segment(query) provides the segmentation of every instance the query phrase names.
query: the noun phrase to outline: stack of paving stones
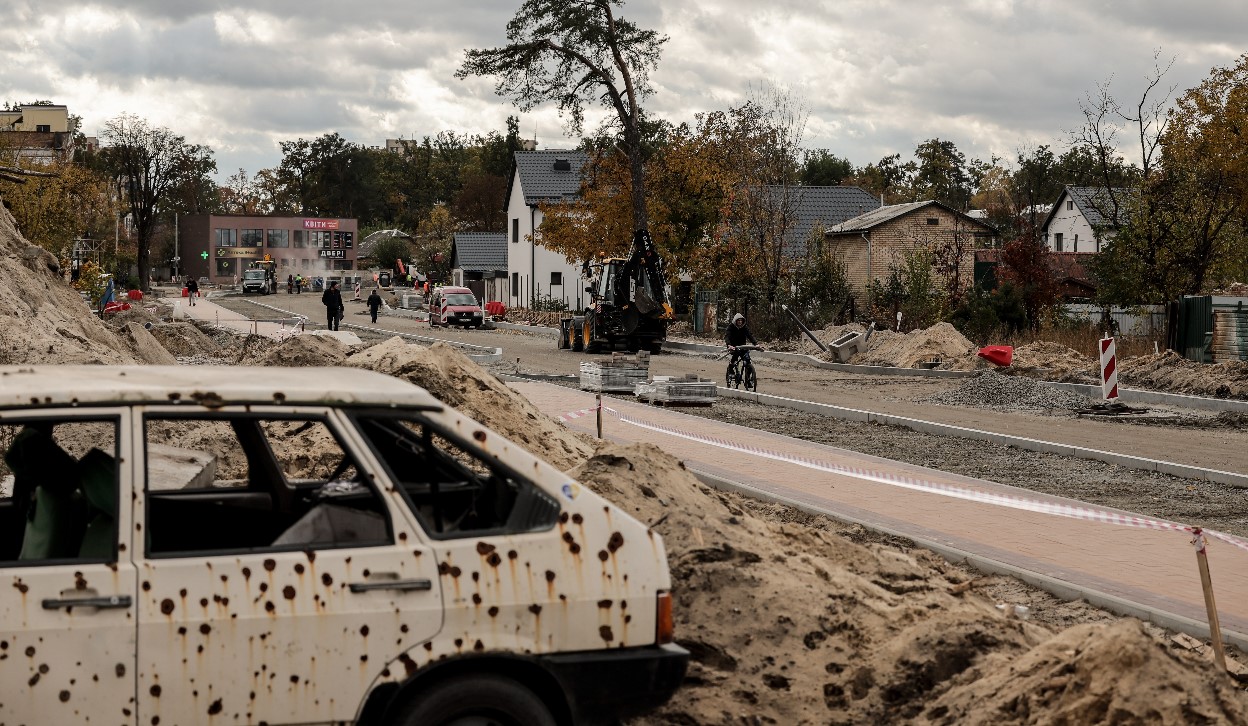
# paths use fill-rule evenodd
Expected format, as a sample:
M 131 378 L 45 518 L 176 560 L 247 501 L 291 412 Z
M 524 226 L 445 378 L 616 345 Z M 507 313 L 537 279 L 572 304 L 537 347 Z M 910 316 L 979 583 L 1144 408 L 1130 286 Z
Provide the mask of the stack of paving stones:
M 966 379 L 955 389 L 923 398 L 919 402 L 1002 410 L 1057 411 L 1072 411 L 1085 408 L 1091 403 L 1090 398 L 1071 391 L 1050 387 L 1028 378 L 1003 375 L 996 372 L 990 371 Z

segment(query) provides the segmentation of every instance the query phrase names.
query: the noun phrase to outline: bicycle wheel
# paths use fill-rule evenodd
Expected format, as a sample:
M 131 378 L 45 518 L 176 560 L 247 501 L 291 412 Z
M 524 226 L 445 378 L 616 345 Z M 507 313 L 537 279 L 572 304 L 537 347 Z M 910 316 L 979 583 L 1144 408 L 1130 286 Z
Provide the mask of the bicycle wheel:
M 726 376 L 726 386 L 730 388 L 734 387 L 735 371 L 735 363 L 729 363 L 727 367 Z
M 746 363 L 744 373 L 744 385 L 747 390 L 752 392 L 756 391 L 756 373 L 754 368 L 751 363 Z

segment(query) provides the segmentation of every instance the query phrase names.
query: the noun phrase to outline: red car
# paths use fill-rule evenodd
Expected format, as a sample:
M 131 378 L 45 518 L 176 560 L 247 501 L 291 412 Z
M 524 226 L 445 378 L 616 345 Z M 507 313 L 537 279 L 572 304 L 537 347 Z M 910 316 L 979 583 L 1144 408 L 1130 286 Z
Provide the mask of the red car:
M 458 326 L 480 328 L 484 320 L 484 312 L 472 291 L 463 287 L 441 287 L 434 290 L 430 300 L 429 311 L 429 319 L 431 327 L 444 326 Z

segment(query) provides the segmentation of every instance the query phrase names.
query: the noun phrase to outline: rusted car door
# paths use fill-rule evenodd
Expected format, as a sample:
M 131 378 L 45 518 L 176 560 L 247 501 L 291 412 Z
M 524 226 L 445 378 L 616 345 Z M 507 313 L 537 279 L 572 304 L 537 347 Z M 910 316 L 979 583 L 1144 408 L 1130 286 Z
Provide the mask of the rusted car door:
M 365 452 L 357 452 L 330 409 L 286 407 L 206 410 L 187 407 L 148 409 L 137 434 L 145 441 L 146 474 L 135 513 L 145 531 L 140 562 L 138 691 L 140 723 L 208 722 L 214 715 L 228 722 L 295 724 L 352 720 L 374 681 L 389 676 L 387 661 L 435 636 L 442 624 L 442 603 L 434 555 L 403 517 L 393 515 Z M 274 493 L 265 490 L 266 477 L 280 485 Z M 345 524 L 321 513 L 335 511 Z
M 17 724 L 126 723 L 135 723 L 135 617 L 136 573 L 130 561 L 132 524 L 128 483 L 132 477 L 130 446 L 125 410 L 95 410 L 85 416 L 83 411 L 43 411 L 34 416 L 16 412 L 0 413 L 0 440 L 5 448 L 0 489 L 0 588 L 0 723 Z

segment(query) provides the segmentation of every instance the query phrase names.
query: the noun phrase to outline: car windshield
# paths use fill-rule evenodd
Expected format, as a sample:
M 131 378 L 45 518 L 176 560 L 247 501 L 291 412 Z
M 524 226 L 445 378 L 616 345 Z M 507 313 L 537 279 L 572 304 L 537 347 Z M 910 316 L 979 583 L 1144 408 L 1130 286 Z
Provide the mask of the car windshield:
M 265 272 L 262 270 L 249 270 L 244 273 L 244 279 L 259 279 L 263 280 L 265 277 Z
M 446 304 L 452 306 L 477 306 L 477 301 L 474 295 L 469 293 L 452 293 L 446 295 Z

